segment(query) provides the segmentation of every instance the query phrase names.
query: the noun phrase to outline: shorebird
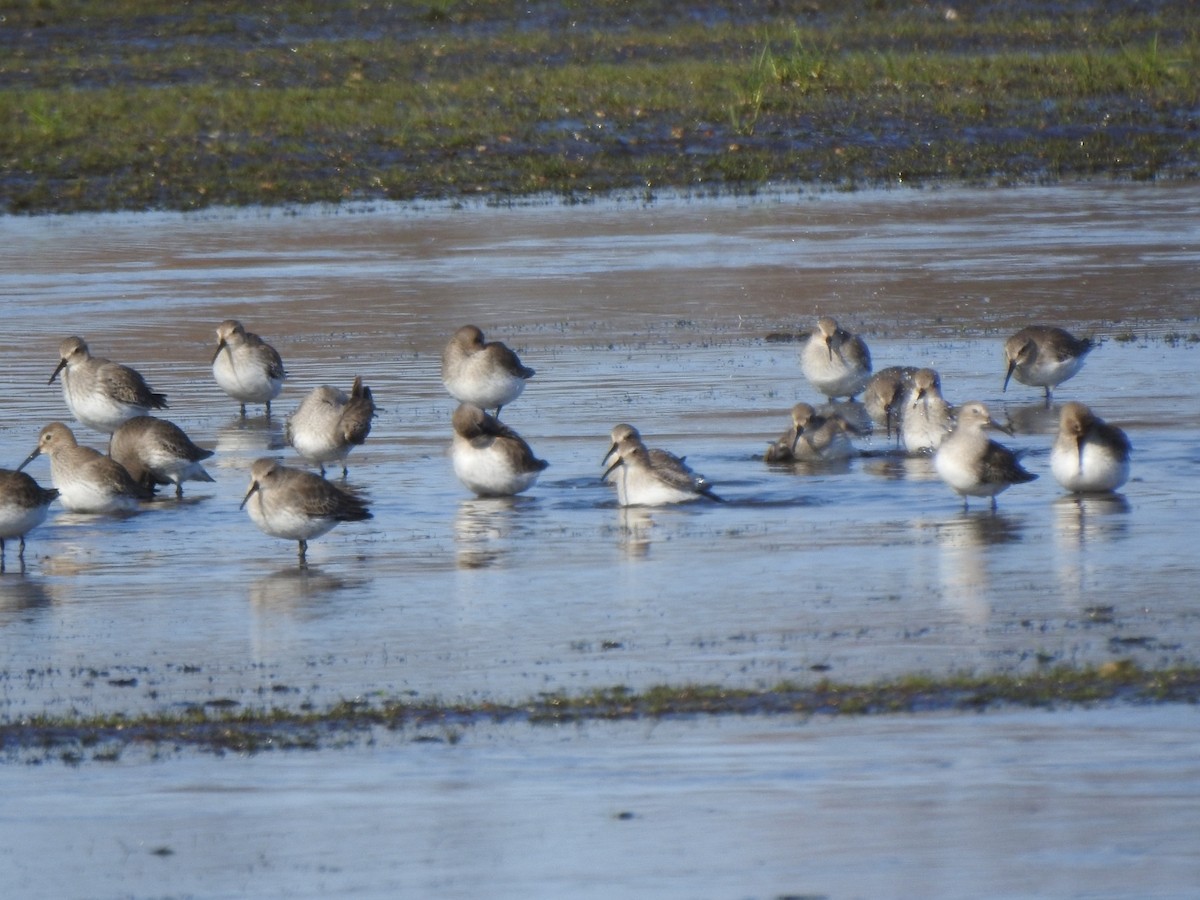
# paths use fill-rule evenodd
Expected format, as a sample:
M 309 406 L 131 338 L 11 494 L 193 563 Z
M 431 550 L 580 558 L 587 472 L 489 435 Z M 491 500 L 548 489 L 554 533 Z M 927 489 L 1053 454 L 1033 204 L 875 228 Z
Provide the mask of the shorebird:
M 1073 376 L 1079 371 L 1087 355 L 1096 345 L 1088 338 L 1078 339 L 1059 327 L 1035 325 L 1023 328 L 1005 341 L 1004 347 L 1007 369 L 1002 390 L 1006 391 L 1010 379 L 1015 377 L 1018 382 L 1031 386 L 1044 387 L 1046 403 L 1050 402 L 1052 389 Z
M 170 421 L 149 416 L 138 416 L 126 421 L 113 432 L 109 447 L 109 455 L 128 471 L 135 481 L 152 491 L 159 485 L 174 484 L 176 497 L 183 497 L 182 482 L 188 480 L 207 482 L 215 481 L 200 463 L 213 456 L 213 451 L 197 447 L 180 427 Z
M 34 479 L 25 472 L 0 468 L 0 574 L 5 571 L 5 541 L 14 538 L 19 538 L 18 553 L 22 573 L 24 568 L 25 535 L 45 520 L 50 503 L 59 496 L 58 490 L 42 488 Z
M 1076 402 L 1068 402 L 1061 407 L 1059 432 L 1051 450 L 1051 470 L 1055 478 L 1064 489 L 1073 492 L 1104 492 L 1116 490 L 1129 479 L 1131 445 L 1124 431 L 1096 417 L 1086 405 Z
M 308 462 L 318 465 L 322 477 L 326 474 L 325 463 L 341 462 L 343 479 L 349 474 L 345 461 L 351 449 L 364 443 L 369 434 L 376 409 L 370 389 L 363 385 L 361 376 L 356 376 L 349 396 L 339 389 L 327 385 L 314 388 L 287 422 L 286 436 L 289 443 Z
M 940 376 L 934 369 L 923 368 L 913 373 L 904 404 L 901 425 L 901 434 L 904 447 L 910 453 L 936 450 L 954 427 L 954 418 L 952 409 L 941 394 Z
M 64 398 L 73 416 L 82 424 L 102 433 L 110 434 L 123 422 L 132 417 L 145 414 L 151 410 L 167 408 L 166 395 L 151 390 L 142 376 L 133 369 L 101 357 L 92 356 L 85 341 L 79 337 L 69 337 L 61 342 L 59 349 L 60 360 L 48 382 L 52 384 L 60 372 Z
M 619 471 L 610 471 L 609 468 L 617 458 L 618 446 L 623 439 L 631 438 L 642 442 L 641 434 L 634 426 L 624 423 L 614 426 L 610 434 L 611 444 L 602 462 L 602 466 L 609 474 L 603 477 L 606 482 L 615 484 L 620 475 Z M 652 465 L 658 465 L 662 464 L 679 466 L 691 471 L 686 464 L 685 459 L 665 450 L 656 448 L 648 448 L 647 452 Z
M 810 335 L 801 352 L 801 368 L 803 374 L 816 390 L 831 400 L 844 396 L 851 399 L 862 391 L 871 374 L 871 360 L 869 350 L 862 338 L 839 327 L 837 321 L 824 315 L 818 319 L 816 328 Z
M 605 479 L 619 468 L 621 470 L 616 482 L 619 506 L 657 506 L 691 501 L 703 498 L 724 502 L 713 491 L 710 483 L 676 458 L 674 462 L 663 458 L 657 463 L 651 460 L 649 452 L 639 437 L 627 436 L 618 441 L 615 460 L 604 473 Z
M 240 414 L 245 417 L 247 403 L 264 404 L 266 416 L 270 415 L 270 401 L 279 395 L 286 375 L 282 360 L 278 352 L 258 335 L 247 331 L 239 321 L 230 318 L 217 325 L 218 344 L 212 359 L 213 375 L 219 387 L 240 404 Z
M 857 431 L 845 420 L 837 414 L 821 415 L 809 404 L 801 402 L 794 405 L 791 412 L 792 426 L 776 441 L 769 445 L 764 458 L 768 462 L 835 462 L 849 459 L 855 452 L 849 436 Z
M 454 472 L 464 486 L 479 496 L 510 496 L 527 490 L 535 484 L 541 472 L 550 464 L 536 457 L 530 447 L 520 435 L 475 404 L 460 404 L 453 413 L 452 422 L 454 433 L 451 450 Z
M 297 541 L 300 567 L 306 567 L 307 540 L 324 535 L 339 523 L 371 519 L 372 515 L 362 500 L 311 472 L 286 466 L 271 458 L 259 458 L 252 464 L 250 485 L 239 508 L 245 508 L 253 522 L 267 535 Z
M 986 406 L 982 402 L 974 401 L 962 406 L 958 411 L 956 427 L 942 442 L 934 456 L 935 469 L 942 480 L 963 498 L 964 508 L 968 508 L 970 496 L 990 497 L 992 509 L 996 509 L 996 496 L 1013 485 L 1035 480 L 1037 476 L 1021 468 L 1019 454 L 987 438 L 986 429 L 1007 430 L 992 418 Z
M 62 422 L 54 422 L 45 426 L 40 432 L 37 446 L 17 469 L 22 470 L 40 454 L 48 455 L 50 462 L 51 480 L 58 492 L 63 507 L 69 511 L 83 513 L 102 513 L 125 512 L 137 509 L 140 502 L 152 498 L 152 492 L 136 482 L 118 462 L 92 448 L 78 445 L 73 432 Z
M 486 342 L 480 329 L 471 324 L 457 330 L 443 351 L 441 373 L 443 383 L 450 394 L 461 403 L 474 405 L 486 410 L 495 410 L 495 417 L 499 416 L 502 407 L 511 403 L 519 397 L 535 371 L 523 365 L 515 352 L 499 341 Z
M 874 373 L 867 382 L 863 394 L 863 403 L 872 421 L 885 427 L 885 433 L 889 438 L 894 432 L 899 437 L 903 411 L 903 402 L 913 374 L 917 371 L 917 367 L 909 366 L 891 366 Z

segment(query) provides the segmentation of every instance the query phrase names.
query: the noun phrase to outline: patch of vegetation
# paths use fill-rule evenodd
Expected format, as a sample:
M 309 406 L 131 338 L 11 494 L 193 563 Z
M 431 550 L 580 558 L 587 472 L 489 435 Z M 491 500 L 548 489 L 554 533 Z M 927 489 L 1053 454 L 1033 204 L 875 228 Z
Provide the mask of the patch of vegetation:
M 388 3 L 229 0 L 192 6 L 157 0 L 40 0 L 6 11 L 0 46 L 0 211 L 45 212 L 485 196 L 502 198 L 550 192 L 572 199 L 610 191 L 752 191 L 772 181 L 850 186 L 943 179 L 994 184 L 1097 176 L 1139 179 L 1200 176 L 1200 136 L 1193 118 L 1200 101 L 1200 35 L 1190 0 L 1133 5 L 1098 15 L 1092 2 L 956 3 L 951 17 L 938 7 L 884 0 L 816 6 L 615 0 L 584 4 L 519 4 L 506 0 L 424 0 Z
M 455 744 L 468 727 L 494 722 L 525 722 L 533 725 L 706 715 L 868 715 L 938 711 L 979 711 L 1007 707 L 1047 707 L 1111 702 L 1148 703 L 1200 701 L 1200 667 L 1144 670 L 1125 660 L 1085 669 L 1044 668 L 1027 675 L 959 675 L 940 678 L 915 674 L 876 684 L 853 685 L 824 680 L 810 686 L 787 682 L 762 690 L 730 689 L 715 685 L 656 686 L 639 693 L 618 685 L 577 695 L 547 694 L 519 704 L 451 704 L 386 697 L 373 701 L 347 700 L 325 709 L 235 709 L 227 706 L 197 705 L 184 711 L 138 716 L 49 717 L 37 716 L 0 724 L 0 754 L 11 760 L 28 759 L 30 753 L 76 767 L 88 761 L 115 762 L 129 746 L 152 746 L 156 751 L 189 748 L 216 753 L 255 753 L 271 750 L 329 749 L 368 739 L 378 730 L 413 733 L 415 741 Z

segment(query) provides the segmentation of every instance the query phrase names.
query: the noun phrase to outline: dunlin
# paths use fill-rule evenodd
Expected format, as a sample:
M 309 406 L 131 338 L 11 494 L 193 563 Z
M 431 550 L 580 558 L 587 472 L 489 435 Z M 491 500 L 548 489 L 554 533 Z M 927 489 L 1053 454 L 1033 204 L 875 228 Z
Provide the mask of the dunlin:
M 885 433 L 890 438 L 894 432 L 899 437 L 902 417 L 904 399 L 913 374 L 917 371 L 917 367 L 909 366 L 891 366 L 875 372 L 869 379 L 863 391 L 863 403 L 872 421 L 885 427 Z
M 5 572 L 5 541 L 15 537 L 19 539 L 18 558 L 24 572 L 25 535 L 45 520 L 50 503 L 59 496 L 58 490 L 42 488 L 31 476 L 21 471 L 0 469 L 0 573 Z
M 131 511 L 137 508 L 140 502 L 152 498 L 152 492 L 136 482 L 130 474 L 116 461 L 92 448 L 78 445 L 72 431 L 62 422 L 47 424 L 40 432 L 37 446 L 18 469 L 23 469 L 40 454 L 46 454 L 50 459 L 51 480 L 58 492 L 63 507 L 69 511 L 83 513 L 107 513 Z
M 465 486 L 479 496 L 508 496 L 526 491 L 535 484 L 540 474 L 549 464 L 535 456 L 531 448 L 516 432 L 475 404 L 463 404 L 457 407 L 452 416 L 454 435 L 451 450 L 454 473 Z
M 362 500 L 311 472 L 286 466 L 271 458 L 260 458 L 253 463 L 251 470 L 251 483 L 240 505 L 263 532 L 271 536 L 297 541 L 300 566 L 306 566 L 307 540 L 323 535 L 341 522 L 369 520 L 372 515 Z
M 824 316 L 818 319 L 816 328 L 810 335 L 801 352 L 801 368 L 803 374 L 816 390 L 831 400 L 841 397 L 852 398 L 863 390 L 871 374 L 871 360 L 869 350 L 862 338 L 839 327 L 832 317 Z
M 902 442 L 907 452 L 914 453 L 936 450 L 954 427 L 953 411 L 941 393 L 940 376 L 934 369 L 922 368 L 913 374 L 904 402 L 901 429 Z
M 1073 376 L 1079 371 L 1087 355 L 1094 347 L 1094 343 L 1088 338 L 1077 339 L 1062 328 L 1036 325 L 1023 328 L 1005 341 L 1004 350 L 1007 366 L 1003 389 L 1006 390 L 1010 379 L 1014 377 L 1019 383 L 1044 388 L 1046 402 L 1050 401 L 1052 389 Z
M 1038 476 L 1023 469 L 1019 463 L 1020 455 L 988 438 L 985 429 L 1007 430 L 992 418 L 986 406 L 982 402 L 974 401 L 964 405 L 958 410 L 956 427 L 943 441 L 935 453 L 935 469 L 943 481 L 962 497 L 966 508 L 971 496 L 990 497 L 993 510 L 996 506 L 996 496 L 1013 485 L 1035 480 Z
M 175 497 L 182 497 L 182 482 L 186 480 L 209 482 L 214 480 L 201 465 L 202 461 L 213 456 L 213 451 L 197 447 L 180 427 L 170 421 L 149 416 L 138 416 L 126 421 L 113 432 L 109 447 L 109 455 L 128 471 L 134 480 L 153 491 L 157 485 L 175 484 Z
M 614 426 L 611 432 L 611 445 L 602 462 L 604 469 L 610 473 L 604 477 L 607 482 L 615 484 L 620 475 L 620 471 L 609 471 L 609 467 L 616 461 L 618 446 L 623 439 L 630 438 L 641 441 L 640 431 L 631 425 L 623 423 Z M 652 465 L 666 464 L 679 466 L 691 470 L 686 466 L 685 459 L 660 448 L 648 448 L 647 452 Z
M 71 337 L 62 341 L 59 349 L 60 361 L 47 383 L 52 383 L 60 372 L 65 401 L 73 416 L 81 423 L 97 431 L 110 434 L 123 422 L 132 417 L 145 414 L 151 410 L 167 408 L 166 395 L 151 390 L 142 376 L 133 369 L 90 354 L 88 346 L 82 338 Z
M 321 475 L 325 475 L 325 463 L 341 462 L 343 478 L 349 473 L 344 461 L 352 449 L 364 443 L 370 432 L 375 409 L 371 390 L 363 385 L 361 376 L 356 376 L 349 396 L 339 389 L 327 385 L 315 388 L 305 397 L 300 406 L 287 422 L 286 435 L 288 441 L 305 460 L 319 466 Z
M 809 403 L 797 403 L 791 408 L 792 426 L 776 441 L 769 446 L 765 456 L 766 462 L 834 462 L 846 460 L 856 453 L 849 436 L 856 431 L 845 419 L 836 414 L 820 415 Z
M 451 395 L 461 403 L 474 405 L 486 410 L 495 410 L 495 416 L 499 416 L 501 408 L 517 399 L 525 388 L 527 381 L 535 374 L 534 370 L 523 365 L 517 355 L 502 342 L 485 342 L 481 329 L 469 324 L 457 330 L 443 351 L 441 375 L 443 383 Z
M 633 436 L 627 436 L 618 442 L 615 460 L 605 472 L 605 477 L 619 469 L 620 473 L 616 481 L 620 506 L 655 506 L 685 502 L 706 498 L 721 502 L 721 498 L 714 493 L 710 482 L 680 462 L 665 460 L 656 463 L 651 460 L 649 452 L 641 440 Z
M 229 318 L 221 323 L 216 330 L 218 345 L 212 359 L 213 374 L 218 386 L 239 403 L 241 415 L 246 416 L 246 403 L 263 404 L 269 417 L 271 400 L 279 395 L 286 373 L 279 353 L 258 335 L 247 331 L 239 321 Z
M 1104 492 L 1116 490 L 1129 479 L 1131 445 L 1126 435 L 1120 428 L 1108 424 L 1093 414 L 1085 404 L 1069 401 L 1061 407 L 1059 432 L 1051 450 L 1051 469 L 1055 478 L 1064 489 L 1073 492 Z

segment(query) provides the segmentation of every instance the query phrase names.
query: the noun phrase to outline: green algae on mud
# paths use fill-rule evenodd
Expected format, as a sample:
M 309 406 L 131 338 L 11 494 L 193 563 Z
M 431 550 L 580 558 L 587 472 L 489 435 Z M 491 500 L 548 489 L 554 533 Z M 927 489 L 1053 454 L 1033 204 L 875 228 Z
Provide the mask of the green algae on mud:
M 488 196 L 506 197 L 550 193 L 576 198 L 612 191 L 751 191 L 768 182 L 870 185 L 942 179 L 984 183 L 1107 177 L 1138 179 L 1200 176 L 1200 140 L 1193 117 L 1200 100 L 1200 43 L 1191 2 L 1175 0 L 1099 14 L 1094 3 L 958 3 L 951 10 L 907 3 L 785 4 L 606 2 L 583 5 L 439 0 L 389 4 L 282 2 L 251 4 L 236 0 L 194 8 L 158 0 L 128 0 L 100 6 L 72 0 L 46 0 L 8 12 L 0 32 L 0 111 L 11 126 L 0 135 L 0 209 L 9 213 Z
M 519 704 L 414 702 L 393 698 L 346 700 L 324 710 L 268 708 L 235 710 L 219 702 L 189 708 L 183 712 L 126 717 L 121 715 L 45 717 L 34 716 L 0 724 L 0 761 L 116 762 L 128 747 L 151 748 L 156 754 L 190 749 L 215 753 L 334 749 L 374 738 L 380 731 L 409 734 L 411 740 L 456 743 L 465 729 L 490 723 L 525 722 L 533 726 L 597 721 L 723 715 L 867 715 L 1088 705 L 1103 703 L 1195 703 L 1200 701 L 1200 667 L 1145 670 L 1123 660 L 1087 669 L 1055 668 L 1024 675 L 963 675 L 944 678 L 914 675 L 874 684 L 855 685 L 821 681 L 809 687 L 787 682 L 762 690 L 729 689 L 715 685 L 658 686 L 639 693 L 617 685 L 579 695 L 549 694 Z

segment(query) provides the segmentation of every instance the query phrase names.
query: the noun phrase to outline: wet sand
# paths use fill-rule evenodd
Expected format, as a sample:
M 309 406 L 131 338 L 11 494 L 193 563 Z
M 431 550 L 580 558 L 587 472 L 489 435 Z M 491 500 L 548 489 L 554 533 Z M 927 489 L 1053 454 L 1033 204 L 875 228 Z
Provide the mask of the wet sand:
M 118 522 L 55 512 L 29 539 L 27 574 L 0 577 L 0 717 L 178 710 L 189 704 L 298 707 L 380 696 L 513 701 L 547 692 L 691 682 L 749 686 L 830 678 L 854 683 L 910 673 L 1011 672 L 1129 660 L 1148 667 L 1196 663 L 1200 634 L 1192 588 L 1200 569 L 1189 534 L 1197 503 L 1196 426 L 1198 207 L 1188 186 L 1078 187 L 976 193 L 958 190 L 582 206 L 384 208 L 0 220 L 4 240 L 23 249 L 0 264 L 5 393 L 0 462 L 13 467 L 31 451 L 41 424 L 68 417 L 58 385 L 47 385 L 61 337 L 81 333 L 97 353 L 135 366 L 171 400 L 170 418 L 217 453 L 209 467 L 215 479 Z M 1036 481 L 966 511 L 923 460 L 902 459 L 880 434 L 858 442 L 864 455 L 841 468 L 816 471 L 765 466 L 759 458 L 797 400 L 812 400 L 792 338 L 821 313 L 865 334 L 878 368 L 899 363 L 936 366 L 951 402 L 981 399 L 1014 421 Z M 296 570 L 294 545 L 262 535 L 238 508 L 254 457 L 283 449 L 281 422 L 313 385 L 348 386 L 361 373 L 382 409 L 368 443 L 351 454 L 349 484 L 369 497 L 375 516 L 311 542 L 307 572 Z M 467 321 L 515 347 L 539 375 L 503 416 L 552 464 L 534 490 L 514 501 L 476 501 L 454 478 L 446 453 L 452 404 L 438 381 L 438 354 L 449 333 Z M 1135 476 L 1117 498 L 1069 498 L 1049 475 L 1049 421 L 1037 390 L 1014 384 L 1003 394 L 1002 338 L 1031 321 L 1053 322 L 1102 341 L 1079 375 L 1059 388 L 1055 400 L 1081 399 L 1132 437 Z M 652 443 L 686 455 L 730 503 L 622 512 L 598 477 L 610 427 L 632 421 Z M 215 324 L 236 316 L 277 345 L 291 374 L 272 420 L 242 419 L 210 379 Z M 762 739 L 821 743 L 809 727 L 696 722 L 686 726 L 711 764 L 677 799 L 756 794 L 754 746 Z M 430 760 L 500 786 L 506 773 L 477 748 L 554 744 L 554 734 L 478 728 L 455 744 L 389 744 L 405 767 Z M 205 892 L 208 874 L 178 848 L 183 834 L 201 848 L 217 833 L 201 820 L 223 804 L 171 791 L 166 804 L 174 855 L 149 857 L 106 842 L 102 852 L 179 870 L 179 890 Z M 227 760 L 184 758 L 152 766 L 132 753 L 117 766 L 84 766 L 99 790 L 78 800 L 105 824 L 115 813 L 105 795 L 139 791 L 147 771 L 220 783 Z M 759 887 L 713 891 L 720 896 L 855 891 L 857 881 L 797 883 L 788 846 L 757 852 L 749 839 L 732 847 L 727 877 L 759 862 L 775 873 Z M 344 766 L 370 784 L 400 762 L 359 749 L 243 764 L 251 781 L 266 767 Z M 567 894 L 617 865 L 602 844 L 565 875 L 547 870 L 498 894 Z M 620 775 L 620 739 L 599 725 L 571 735 L 603 762 L 579 786 L 583 794 Z M 404 883 L 374 845 L 359 871 L 368 894 L 384 895 L 396 884 L 438 885 L 437 866 L 422 866 Z M 924 732 L 923 719 L 834 724 L 870 770 L 881 731 Z M 903 882 L 951 859 L 949 851 L 925 860 L 895 833 L 875 836 Z M 903 810 L 941 776 L 901 766 L 880 776 Z M 970 717 L 937 720 L 955 756 L 993 751 Z M 1108 728 L 1110 710 L 1061 719 L 1026 713 L 1037 736 Z M 572 750 L 547 755 L 547 796 L 571 783 Z M 981 840 L 976 851 L 998 894 L 1027 892 L 999 878 L 999 852 Z M 1061 870 L 1063 857 L 1037 857 L 1037 836 L 1015 837 L 1034 873 Z M 1070 751 L 1053 764 L 1068 793 L 1091 778 Z M 356 818 L 354 786 L 332 784 L 333 822 Z M 1103 886 L 1122 863 L 1118 851 L 1088 859 L 1091 884 Z M 792 803 L 763 796 L 745 807 L 766 818 L 793 815 Z M 1008 792 L 1000 779 L 963 797 L 968 810 Z M 648 771 L 668 771 L 691 751 L 681 738 Z M 285 786 L 259 813 L 315 799 Z M 1085 824 L 1095 809 L 1076 799 L 1059 818 Z M 1185 834 L 1198 809 L 1184 799 L 1173 810 Z M 114 891 L 137 890 L 140 876 L 114 870 Z M 48 799 L 35 803 L 52 828 L 65 809 Z M 852 817 L 829 833 L 851 844 L 859 832 Z M 1188 723 L 1191 711 L 1163 708 L 1148 717 Z M 470 829 L 452 829 L 461 854 L 478 844 Z M 1116 751 L 1114 766 L 1140 784 L 1139 768 Z M 275 884 L 247 861 L 245 886 Z M 723 734 L 734 749 L 732 770 L 719 763 Z M 709 879 L 675 880 L 682 897 Z M 477 872 L 465 892 L 492 893 Z M 960 895 L 951 879 L 928 895 Z M 102 448 L 103 437 L 79 428 L 80 439 Z M 440 808 L 436 793 L 405 800 Z M 712 858 L 699 841 L 678 851 Z M 526 800 L 510 795 L 503 821 Z M 42 460 L 28 470 L 48 485 Z M 983 731 L 1009 720 L 984 716 Z

